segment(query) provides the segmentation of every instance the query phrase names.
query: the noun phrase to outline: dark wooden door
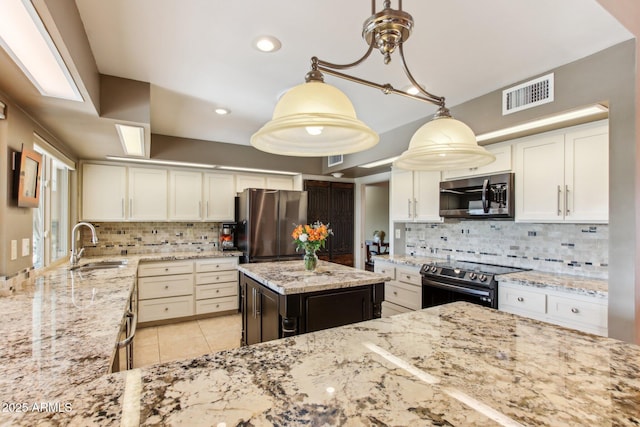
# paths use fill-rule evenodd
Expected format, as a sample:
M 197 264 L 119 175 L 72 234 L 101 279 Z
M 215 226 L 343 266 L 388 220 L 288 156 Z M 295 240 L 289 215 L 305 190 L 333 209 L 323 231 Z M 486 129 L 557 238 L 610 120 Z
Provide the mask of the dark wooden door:
M 342 289 L 334 291 L 328 291 L 306 296 L 304 298 L 306 332 L 311 332 L 373 319 L 372 292 L 371 286 L 365 287 L 347 290 Z

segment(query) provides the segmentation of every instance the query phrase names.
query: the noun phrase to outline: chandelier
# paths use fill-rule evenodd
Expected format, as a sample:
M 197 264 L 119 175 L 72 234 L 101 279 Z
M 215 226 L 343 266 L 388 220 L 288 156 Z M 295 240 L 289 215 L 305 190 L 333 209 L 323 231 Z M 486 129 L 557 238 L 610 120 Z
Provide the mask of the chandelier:
M 371 0 L 372 15 L 364 22 L 362 34 L 369 48 L 360 59 L 348 64 L 335 64 L 313 57 L 311 61 L 311 71 L 307 73 L 304 83 L 291 89 L 284 94 L 275 107 L 272 119 L 251 137 L 251 144 L 258 149 L 275 154 L 310 157 L 352 153 L 369 149 L 378 143 L 379 135 L 357 118 L 353 105 L 347 96 L 338 89 L 324 82 L 323 73 L 381 90 L 384 94 L 395 94 L 436 105 L 438 109 L 431 120 L 417 130 L 411 139 L 408 148 L 393 164 L 400 168 L 414 170 L 442 170 L 481 166 L 496 160 L 494 156 L 478 144 L 472 130 L 465 124 L 453 118 L 445 105 L 445 98 L 432 94 L 416 81 L 406 64 L 403 45 L 410 35 L 414 25 L 413 17 L 402 10 L 402 0 L 398 0 L 398 9 L 391 9 L 390 0 L 383 1 L 383 9 L 376 13 L 375 0 Z M 381 84 L 346 74 L 340 71 L 355 67 L 367 59 L 376 48 L 383 54 L 385 64 L 390 64 L 393 52 L 398 51 L 405 75 L 417 92 L 413 93 L 397 89 L 389 84 Z

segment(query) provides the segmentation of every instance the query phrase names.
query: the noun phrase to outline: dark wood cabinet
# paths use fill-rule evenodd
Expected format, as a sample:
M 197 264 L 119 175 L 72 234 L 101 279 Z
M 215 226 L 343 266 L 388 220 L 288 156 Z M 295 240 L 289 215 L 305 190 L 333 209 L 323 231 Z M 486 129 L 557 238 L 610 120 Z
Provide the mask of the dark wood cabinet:
M 323 181 L 305 180 L 304 187 L 308 194 L 308 205 L 307 218 L 310 223 L 317 221 L 328 223 L 335 234 L 329 237 L 326 248 L 318 253 L 321 259 L 353 267 L 354 261 L 354 184 L 350 183 Z
M 279 325 L 280 321 L 278 311 L 278 294 L 263 286 L 251 278 L 242 275 L 242 324 L 243 330 L 242 339 L 244 345 L 248 345 L 280 338 L 280 333 Z
M 381 304 L 384 299 L 384 283 L 380 283 L 322 291 L 283 295 L 277 293 L 242 273 L 241 277 L 242 315 L 242 344 L 248 345 L 271 340 L 345 325 L 381 317 Z

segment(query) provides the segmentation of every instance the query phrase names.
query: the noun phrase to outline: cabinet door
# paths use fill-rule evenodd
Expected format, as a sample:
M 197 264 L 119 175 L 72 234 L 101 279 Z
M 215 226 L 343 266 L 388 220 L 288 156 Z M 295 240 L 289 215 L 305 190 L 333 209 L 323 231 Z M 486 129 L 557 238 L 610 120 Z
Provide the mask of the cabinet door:
M 161 169 L 129 168 L 129 219 L 134 220 L 167 220 L 167 170 Z
M 293 177 L 271 176 L 266 176 L 266 188 L 270 189 L 281 190 L 293 190 Z
M 204 219 L 212 221 L 230 221 L 234 219 L 235 180 L 233 175 L 227 174 L 222 174 L 206 173 L 204 176 Z
M 440 221 L 442 220 L 439 214 L 439 184 L 441 176 L 440 171 L 414 171 L 413 188 L 414 199 L 413 202 L 413 216 L 414 220 L 427 221 Z
M 564 221 L 564 133 L 555 134 L 531 139 L 517 143 L 516 148 L 516 221 L 542 221 L 549 222 Z
M 371 287 L 364 287 L 362 288 L 354 288 L 347 290 L 342 289 L 330 292 L 324 292 L 307 296 L 304 297 L 305 317 L 306 332 L 311 332 L 373 319 L 373 313 Z
M 411 171 L 399 169 L 393 169 L 391 174 L 390 203 L 390 215 L 392 221 L 409 221 L 413 220 L 413 172 Z
M 609 161 L 608 126 L 599 124 L 595 126 L 588 126 L 583 129 L 567 133 L 565 139 L 565 220 L 572 222 L 608 222 L 609 168 Z
M 257 282 L 243 275 L 242 283 L 244 298 L 243 309 L 244 344 L 249 345 L 279 338 L 279 328 L 280 322 L 278 310 L 278 301 L 276 293 L 262 286 Z
M 236 192 L 241 192 L 247 188 L 265 188 L 265 177 L 258 175 L 247 175 L 237 174 L 235 178 L 236 178 Z
M 85 164 L 83 167 L 82 190 L 82 219 L 98 221 L 121 221 L 125 219 L 126 184 L 126 168 L 122 166 L 91 164 Z
M 507 172 L 511 172 L 512 168 L 512 147 L 510 143 L 506 145 L 490 146 L 484 146 L 487 150 L 496 156 L 496 160 L 488 165 L 477 167 L 447 171 L 443 171 L 443 179 L 447 180 L 473 176 L 480 176 Z
M 198 172 L 181 171 L 171 170 L 169 173 L 169 219 L 176 220 L 200 220 L 202 217 L 202 173 Z
M 280 338 L 280 318 L 278 310 L 278 297 L 276 293 L 262 286 L 260 286 L 258 310 L 258 315 L 260 319 L 260 326 L 261 342 L 264 342 Z
M 248 345 L 254 344 L 260 342 L 260 319 L 256 314 L 259 295 L 259 285 L 255 282 L 243 276 L 242 284 L 243 300 L 242 314 L 243 322 L 243 344 Z

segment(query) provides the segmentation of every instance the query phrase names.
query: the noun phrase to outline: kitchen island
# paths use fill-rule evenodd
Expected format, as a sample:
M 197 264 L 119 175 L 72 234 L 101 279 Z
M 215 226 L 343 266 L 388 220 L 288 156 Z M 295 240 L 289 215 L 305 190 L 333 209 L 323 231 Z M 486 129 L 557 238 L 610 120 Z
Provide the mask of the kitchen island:
M 243 264 L 239 265 L 243 315 L 242 342 L 246 345 L 368 320 L 381 317 L 381 304 L 384 298 L 384 282 L 391 279 L 387 276 L 321 260 L 314 272 L 305 271 L 302 260 L 291 261 Z
M 453 303 L 423 310 L 240 348 L 192 359 L 107 375 L 83 385 L 60 391 L 59 400 L 70 404 L 71 410 L 56 412 L 3 413 L 3 423 L 15 425 L 55 424 L 111 426 L 125 425 L 254 426 L 347 425 L 447 426 L 638 426 L 640 420 L 640 347 L 615 340 L 582 333 L 467 303 Z

